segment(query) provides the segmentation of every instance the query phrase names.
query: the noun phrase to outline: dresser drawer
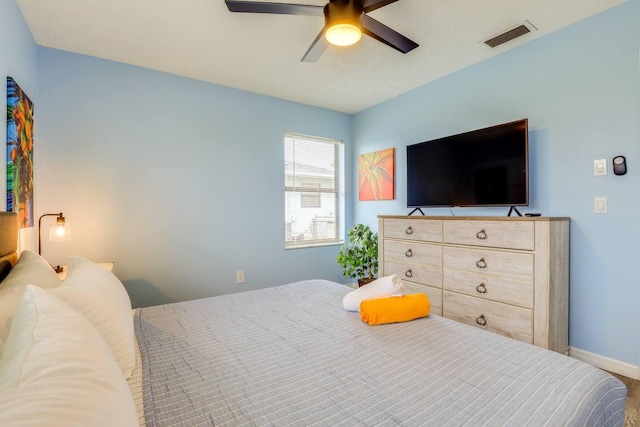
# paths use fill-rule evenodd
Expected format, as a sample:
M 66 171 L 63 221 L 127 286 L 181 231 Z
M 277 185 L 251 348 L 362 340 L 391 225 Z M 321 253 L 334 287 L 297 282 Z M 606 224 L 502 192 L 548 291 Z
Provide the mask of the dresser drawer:
M 534 221 L 472 221 L 461 220 L 457 221 L 445 221 L 443 225 L 443 238 L 444 242 L 449 243 L 479 246 L 511 249 L 534 250 L 534 246 L 535 242 L 534 237 Z
M 444 271 L 443 284 L 444 289 L 480 298 L 519 306 L 524 308 L 533 309 L 533 283 L 528 281 L 526 282 L 509 279 L 504 277 L 453 269 L 447 269 Z
M 507 279 L 533 283 L 534 259 L 533 253 L 497 251 L 493 250 L 476 248 L 443 247 L 443 267 L 445 271 L 452 269 L 497 276 Z
M 384 255 L 385 259 L 393 259 L 400 260 L 411 263 L 430 264 L 438 267 L 442 266 L 442 245 L 432 245 L 410 241 L 384 240 Z
M 533 343 L 533 314 L 531 310 L 459 294 L 443 290 L 443 316 L 470 325 L 529 343 Z
M 430 286 L 426 286 L 411 282 L 407 280 L 402 280 L 404 287 L 404 294 L 411 294 L 420 292 L 426 294 L 429 299 L 431 308 L 430 313 L 437 315 L 442 316 L 442 289 Z
M 384 259 L 384 269 L 383 271 L 385 276 L 395 274 L 403 281 L 409 280 L 421 284 L 435 287 L 442 288 L 442 268 L 438 266 L 401 261 L 389 259 Z
M 384 218 L 384 237 L 389 238 L 413 240 L 423 241 L 442 242 L 442 221 L 438 220 L 397 219 L 395 218 Z

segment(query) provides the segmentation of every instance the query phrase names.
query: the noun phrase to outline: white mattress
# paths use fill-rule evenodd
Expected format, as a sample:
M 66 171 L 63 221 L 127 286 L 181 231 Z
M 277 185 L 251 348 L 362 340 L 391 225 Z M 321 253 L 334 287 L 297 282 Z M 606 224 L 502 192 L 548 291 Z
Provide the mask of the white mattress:
M 140 353 L 138 345 L 137 339 L 134 335 L 135 356 L 136 366 L 132 373 L 132 376 L 127 380 L 136 408 L 138 416 L 138 422 L 139 426 L 144 426 L 145 424 L 143 399 L 142 382 L 142 365 Z M 134 316 L 136 311 L 134 308 L 133 312 Z

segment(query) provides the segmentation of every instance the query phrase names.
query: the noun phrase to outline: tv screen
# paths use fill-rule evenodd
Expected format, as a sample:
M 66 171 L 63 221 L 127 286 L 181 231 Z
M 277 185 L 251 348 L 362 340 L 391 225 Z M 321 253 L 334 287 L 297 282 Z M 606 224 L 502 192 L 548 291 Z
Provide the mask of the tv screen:
M 528 206 L 528 119 L 523 119 L 512 122 L 407 146 L 407 207 L 466 206 Z

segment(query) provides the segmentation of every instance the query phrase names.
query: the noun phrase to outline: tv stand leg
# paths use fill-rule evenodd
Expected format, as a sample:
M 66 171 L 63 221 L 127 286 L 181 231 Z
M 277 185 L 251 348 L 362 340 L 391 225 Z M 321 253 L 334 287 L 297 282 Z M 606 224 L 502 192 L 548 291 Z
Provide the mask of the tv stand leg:
M 418 211 L 419 212 L 424 216 L 425 216 L 424 212 L 422 211 L 420 207 L 416 207 L 418 208 L 414 208 L 408 215 L 410 216 L 414 213 Z
M 518 216 L 522 217 L 522 215 L 519 211 L 515 206 L 511 206 L 510 208 L 507 216 L 511 217 L 512 212 L 515 212 Z

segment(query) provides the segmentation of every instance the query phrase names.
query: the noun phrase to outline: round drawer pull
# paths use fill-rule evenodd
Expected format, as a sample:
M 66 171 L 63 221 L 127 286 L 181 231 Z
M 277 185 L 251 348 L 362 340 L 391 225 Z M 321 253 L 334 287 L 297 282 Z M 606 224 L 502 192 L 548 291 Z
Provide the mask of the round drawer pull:
M 406 271 L 404 272 L 406 273 L 404 273 L 407 278 L 409 278 L 413 277 L 412 270 L 410 269 Z
M 487 237 L 487 235 L 485 229 L 482 229 L 482 230 L 477 233 L 476 232 L 476 237 L 481 240 L 485 240 Z
M 487 322 L 484 315 L 480 315 L 477 319 L 476 317 L 476 322 L 477 324 L 482 326 L 486 326 Z
M 476 287 L 477 292 L 483 294 L 487 292 L 486 286 L 484 282 L 480 284 Z
M 413 230 L 411 226 L 409 226 L 405 231 L 406 234 L 409 235 L 413 233 Z
M 408 249 L 405 254 L 406 257 L 412 257 L 413 253 L 412 255 L 412 249 Z
M 487 267 L 487 264 L 484 257 L 481 258 L 481 259 L 476 262 L 476 266 L 479 268 L 483 269 Z

